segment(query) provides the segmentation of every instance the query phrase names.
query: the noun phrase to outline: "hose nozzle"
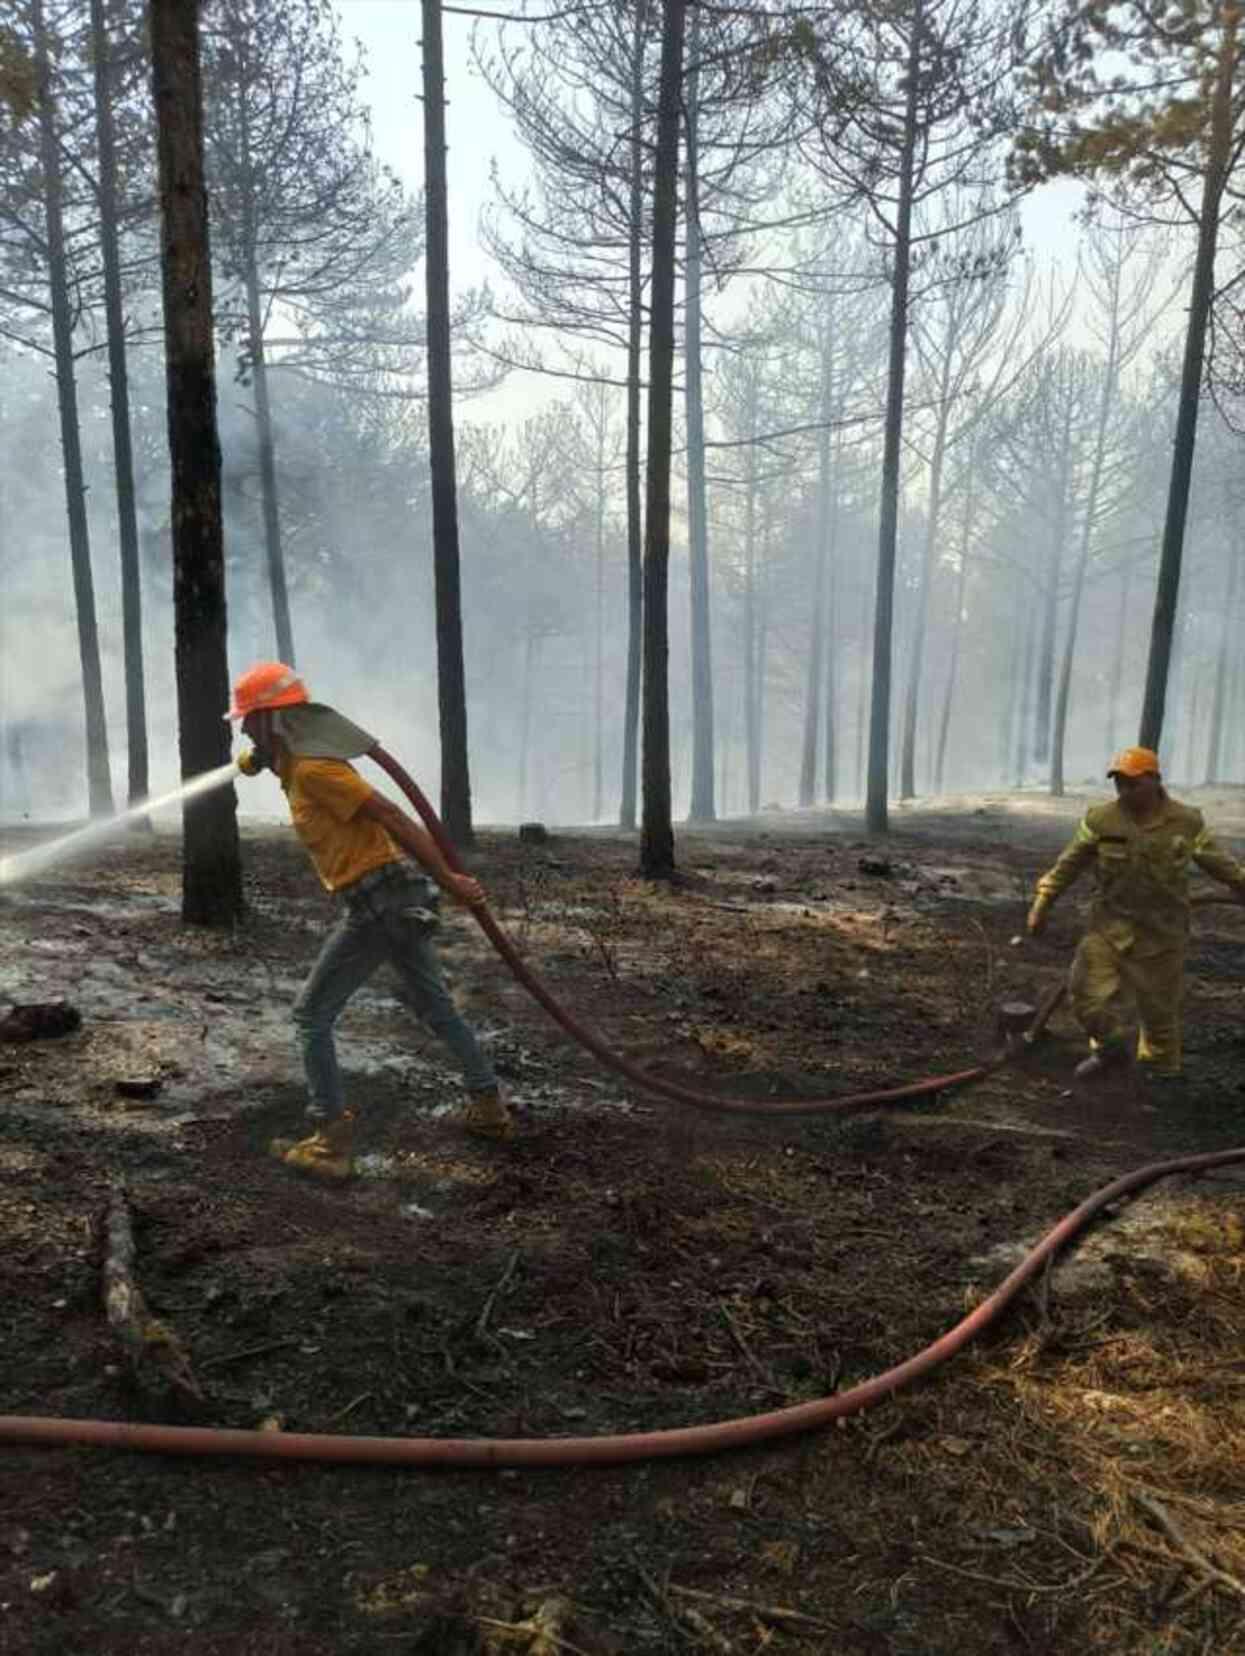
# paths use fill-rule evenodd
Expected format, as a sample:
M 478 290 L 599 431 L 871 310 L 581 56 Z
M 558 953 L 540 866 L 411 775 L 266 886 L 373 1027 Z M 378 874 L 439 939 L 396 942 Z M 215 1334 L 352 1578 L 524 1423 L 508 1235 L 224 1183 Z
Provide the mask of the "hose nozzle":
M 237 768 L 242 775 L 249 777 L 254 777 L 260 774 L 265 767 L 263 756 L 258 749 L 253 748 L 241 754 L 236 760 Z

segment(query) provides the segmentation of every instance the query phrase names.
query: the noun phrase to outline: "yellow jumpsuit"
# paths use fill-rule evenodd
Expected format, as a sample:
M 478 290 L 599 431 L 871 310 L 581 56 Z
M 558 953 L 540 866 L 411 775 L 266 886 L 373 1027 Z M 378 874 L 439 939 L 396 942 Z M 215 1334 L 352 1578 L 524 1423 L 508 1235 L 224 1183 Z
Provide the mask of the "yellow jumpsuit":
M 1127 1036 L 1120 1003 L 1122 990 L 1134 997 L 1140 1024 L 1136 1058 L 1155 1074 L 1178 1075 L 1181 1069 L 1181 1003 L 1190 914 L 1188 879 L 1191 863 L 1245 897 L 1245 867 L 1216 844 L 1199 811 L 1163 795 L 1160 810 L 1146 823 L 1137 823 L 1116 801 L 1090 808 L 1058 861 L 1036 884 L 1038 902 L 1048 906 L 1093 863 L 1097 885 L 1088 931 L 1076 951 L 1069 978 L 1069 1002 L 1093 1049 L 1123 1045 Z

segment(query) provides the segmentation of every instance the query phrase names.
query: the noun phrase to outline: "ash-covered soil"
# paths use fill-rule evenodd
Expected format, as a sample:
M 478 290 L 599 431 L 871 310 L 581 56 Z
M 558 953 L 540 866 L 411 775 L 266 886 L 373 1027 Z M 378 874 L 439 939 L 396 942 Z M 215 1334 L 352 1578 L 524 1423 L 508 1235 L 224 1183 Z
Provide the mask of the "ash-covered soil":
M 1157 1098 L 1128 1076 L 1100 1092 L 1071 1087 L 1081 1042 L 1062 1012 L 1042 1045 L 972 1089 L 844 1118 L 693 1113 L 619 1080 L 563 1037 L 461 913 L 446 919 L 442 953 L 461 1003 L 489 1043 L 523 1126 L 514 1146 L 477 1145 L 458 1130 L 455 1075 L 380 977 L 352 1003 L 339 1028 L 340 1058 L 362 1117 L 360 1178 L 343 1190 L 303 1183 L 265 1153 L 270 1137 L 300 1128 L 301 1084 L 287 1010 L 331 913 L 291 835 L 267 828 L 246 835 L 248 920 L 227 936 L 182 927 L 176 838 L 138 836 L 0 895 L 0 1007 L 68 1000 L 82 1024 L 63 1036 L 0 1044 L 0 1412 L 416 1438 L 574 1437 L 646 1432 L 762 1414 L 853 1386 L 919 1350 L 961 1318 L 1062 1215 L 1111 1178 L 1159 1158 L 1245 1144 L 1245 914 L 1223 906 L 1198 912 L 1187 1008 L 1189 1083 Z M 1167 1181 L 1097 1226 L 975 1346 L 873 1410 L 825 1430 L 716 1456 L 591 1469 L 408 1470 L 0 1446 L 0 1652 L 166 1652 L 754 1652 L 1245 1651 L 1245 1188 L 1236 1171 Z M 1058 980 L 1079 934 L 1075 893 L 1040 943 L 1013 949 L 1034 875 L 1054 857 L 1085 801 L 1002 795 L 897 813 L 891 838 L 870 844 L 851 815 L 790 812 L 677 837 L 681 880 L 670 889 L 638 880 L 633 835 L 556 833 L 541 847 L 485 831 L 472 861 L 500 918 L 553 991 L 615 1046 L 657 1073 L 736 1099 L 840 1095 L 964 1069 L 993 1050 L 999 1001 L 1037 998 Z M 141 1390 L 102 1309 L 103 1218 L 118 1187 L 132 1216 L 140 1290 L 189 1356 L 202 1402 Z M 1192 795 L 1239 855 L 1245 848 L 1241 790 Z M 0 833 L 4 852 L 41 837 L 24 828 Z

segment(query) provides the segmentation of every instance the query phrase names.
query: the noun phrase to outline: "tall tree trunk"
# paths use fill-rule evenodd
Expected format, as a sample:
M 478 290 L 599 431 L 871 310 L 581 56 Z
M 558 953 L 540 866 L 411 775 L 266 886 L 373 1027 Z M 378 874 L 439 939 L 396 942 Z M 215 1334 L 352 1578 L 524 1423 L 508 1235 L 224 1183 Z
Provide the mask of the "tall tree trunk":
M 143 652 L 141 588 L 127 364 L 118 237 L 118 202 L 113 84 L 113 57 L 103 0 L 90 0 L 97 144 L 99 152 L 99 210 L 120 557 L 127 726 L 128 800 L 131 806 L 148 797 L 149 772 Z
M 950 381 L 955 335 L 953 328 L 944 354 L 927 500 L 927 519 L 918 578 L 903 722 L 900 797 L 908 800 L 915 796 L 915 757 L 917 722 L 930 611 L 930 594 L 942 501 L 942 483 L 950 415 Z
M 1201 725 L 1201 716 L 1205 678 L 1201 662 L 1196 660 L 1190 664 L 1189 676 L 1192 681 L 1192 696 L 1190 700 L 1187 728 L 1185 733 L 1186 751 L 1185 767 L 1177 774 L 1191 784 L 1199 773 L 1198 758 L 1198 742 Z
M 263 333 L 264 325 L 258 275 L 253 259 L 246 273 L 248 328 L 248 349 L 255 394 L 255 408 L 266 560 L 278 658 L 293 667 L 296 661 L 280 522 L 280 505 L 276 466 L 276 447 Z
M 888 831 L 888 760 L 890 744 L 892 643 L 899 486 L 907 338 L 915 153 L 918 134 L 917 113 L 924 20 L 924 0 L 916 0 L 913 11 L 898 184 L 898 203 L 893 259 L 887 398 L 882 477 L 866 806 L 866 830 L 873 835 Z
M 855 797 L 865 801 L 867 790 L 865 741 L 868 724 L 867 715 L 871 674 L 867 671 L 865 655 L 865 641 L 869 636 L 870 602 L 871 596 L 867 580 L 862 581 L 862 612 L 857 632 L 859 661 L 857 687 L 856 747 L 855 758 Z
M 1047 583 L 1043 599 L 1042 633 L 1038 658 L 1033 753 L 1039 763 L 1049 760 L 1051 748 L 1058 613 L 1064 542 L 1067 530 L 1071 437 L 1071 411 L 1066 409 L 1059 447 L 1051 474 L 1054 484 L 1056 504 L 1049 551 Z
M 1222 201 L 1229 168 L 1233 119 L 1233 98 L 1240 13 L 1233 5 L 1219 8 L 1221 38 L 1215 88 L 1212 98 L 1209 148 L 1203 184 L 1167 504 L 1138 744 L 1158 751 L 1161 740 L 1180 581 L 1185 526 L 1187 515 L 1208 324 L 1214 291 L 1214 270 Z
M 736 692 L 738 687 L 738 679 L 732 684 L 729 678 L 724 685 L 723 700 L 724 715 L 720 746 L 720 765 L 718 785 L 718 796 L 722 804 L 723 814 L 727 816 L 731 815 L 731 787 L 732 773 L 731 769 L 735 739 Z
M 524 641 L 520 699 L 520 712 L 518 738 L 518 765 L 517 812 L 520 822 L 528 816 L 528 782 L 536 636 L 534 625 L 528 627 Z
M 1064 790 L 1064 754 L 1072 672 L 1083 595 L 1089 563 L 1106 451 L 1107 429 L 1117 390 L 1120 343 L 1118 310 L 1121 271 L 1118 262 L 1113 273 L 1114 300 L 1096 424 L 1095 441 L 1068 617 L 1055 709 L 1052 743 L 1050 791 L 1054 797 L 1062 797 Z
M 421 0 L 423 31 L 423 90 L 424 112 L 429 451 L 433 523 L 439 722 L 441 754 L 441 815 L 449 837 L 460 846 L 473 844 L 473 836 L 463 638 L 452 385 L 448 253 L 448 206 L 441 0 Z
M 1033 724 L 1034 673 L 1039 631 L 1043 621 L 1036 606 L 1024 606 L 1022 590 L 1017 623 L 1024 650 L 1013 649 L 1009 661 L 1021 660 L 1021 671 L 1016 685 L 1013 774 L 1015 787 L 1023 787 L 1030 751 L 1030 736 Z
M 767 596 L 767 572 L 769 560 L 770 519 L 767 506 L 763 515 L 763 530 L 760 542 L 761 554 L 759 561 L 756 600 L 757 627 L 756 668 L 754 679 L 755 708 L 753 718 L 755 737 L 752 768 L 749 780 L 750 815 L 758 815 L 762 804 L 762 781 L 766 726 L 766 694 L 769 634 Z
M 209 234 L 204 168 L 197 0 L 152 0 L 149 11 L 162 225 L 162 288 L 172 489 L 175 643 L 180 758 L 183 779 L 227 763 L 231 737 L 221 714 L 229 699 L 226 641 L 226 611 Z M 188 923 L 232 926 L 243 907 L 235 789 L 224 786 L 185 805 L 182 916 Z
M 749 814 L 755 814 L 759 803 L 760 734 L 757 721 L 759 698 L 757 690 L 758 666 L 758 613 L 756 567 L 756 529 L 757 481 L 756 448 L 754 443 L 748 449 L 745 509 L 744 666 L 744 703 L 746 804 Z M 749 430 L 755 436 L 757 427 L 754 380 L 750 387 Z
M 1225 780 L 1226 772 L 1224 764 L 1224 738 L 1230 658 L 1239 648 L 1239 632 L 1236 619 L 1241 553 L 1234 547 L 1228 552 L 1228 569 L 1215 672 L 1207 766 L 1205 780 L 1208 784 Z
M 689 566 L 691 639 L 692 767 L 689 820 L 699 822 L 714 821 L 714 694 L 711 641 L 711 609 L 706 498 L 701 320 L 702 255 L 698 175 L 699 60 L 701 33 L 701 11 L 697 5 L 690 14 L 689 63 L 686 87 L 685 228 L 685 340 Z
M 592 822 L 600 822 L 603 812 L 604 772 L 604 580 L 605 546 L 605 435 L 604 388 L 601 388 L 601 418 L 598 428 L 598 484 L 595 518 L 596 559 L 595 564 L 593 793 L 592 804 Z
M 1105 750 L 1109 755 L 1116 751 L 1119 722 L 1119 708 L 1127 635 L 1127 620 L 1134 564 L 1130 561 L 1125 564 L 1121 582 L 1119 607 L 1107 700 L 1107 722 Z
M 839 685 L 837 632 L 839 577 L 837 565 L 838 467 L 842 442 L 836 444 L 836 454 L 833 463 L 834 486 L 830 507 L 830 529 L 827 547 L 826 590 L 824 629 L 824 686 L 825 708 L 823 751 L 824 777 L 823 800 L 830 805 L 837 796 L 838 736 L 839 721 L 838 692 Z
M 1231 714 L 1228 724 L 1229 737 L 1225 766 L 1227 776 L 1234 781 L 1245 779 L 1245 655 L 1234 649 L 1230 691 L 1228 704 Z
M 640 870 L 648 878 L 672 878 L 675 868 L 671 806 L 668 677 L 668 586 L 674 342 L 674 304 L 678 158 L 686 0 L 664 0 L 653 210 L 649 372 L 647 482 L 644 572 L 643 750 L 643 801 Z
M 30 0 L 37 85 L 49 285 L 67 514 L 85 716 L 86 764 L 90 815 L 108 816 L 113 810 L 107 733 L 85 495 L 73 346 L 73 332 L 63 218 L 63 185 L 49 46 L 42 0 Z
M 829 413 L 833 396 L 833 332 L 829 317 L 822 342 L 818 450 L 818 474 L 813 555 L 813 576 L 798 801 L 801 808 L 812 807 L 816 794 L 822 703 L 823 664 L 827 624 L 825 594 L 830 532 L 830 444 Z M 832 743 L 827 756 L 827 799 L 833 795 Z M 827 721 L 832 717 L 832 708 L 826 703 Z
M 636 0 L 633 24 L 629 201 L 629 246 L 626 447 L 627 542 L 628 554 L 628 616 L 620 827 L 634 830 L 637 820 L 637 785 L 643 630 L 643 527 L 641 489 L 641 379 L 644 303 L 642 263 L 644 240 L 644 39 L 648 0 Z
M 970 546 L 975 508 L 975 489 L 978 439 L 976 433 L 971 437 L 967 468 L 966 495 L 960 545 L 950 656 L 939 725 L 934 767 L 934 790 L 936 795 L 942 795 L 945 784 L 945 771 L 950 722 L 956 689 L 963 631 L 963 622 Z

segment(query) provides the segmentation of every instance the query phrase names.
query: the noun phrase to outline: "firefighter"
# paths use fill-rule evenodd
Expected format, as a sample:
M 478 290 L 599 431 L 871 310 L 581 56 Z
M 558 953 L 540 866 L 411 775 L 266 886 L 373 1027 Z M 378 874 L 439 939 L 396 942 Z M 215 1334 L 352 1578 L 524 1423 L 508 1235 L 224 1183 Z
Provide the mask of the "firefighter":
M 301 1140 L 273 1140 L 272 1152 L 289 1167 L 331 1181 L 351 1177 L 355 1111 L 346 1106 L 337 1065 L 333 1025 L 349 999 L 386 960 L 396 968 L 409 1004 L 447 1046 L 461 1069 L 468 1095 L 462 1124 L 474 1135 L 505 1140 L 514 1127 L 490 1063 L 446 990 L 433 942 L 440 890 L 468 908 L 484 902 L 483 889 L 473 877 L 451 870 L 427 829 L 373 789 L 348 760 L 376 747 L 375 739 L 327 706 L 312 703 L 302 679 L 282 662 L 256 664 L 237 679 L 227 719 L 239 722 L 255 748 L 238 762 L 246 775 L 271 768 L 285 791 L 294 827 L 326 889 L 336 897 L 340 912 L 292 1009 L 306 1072 L 312 1133 Z
M 1245 899 L 1245 867 L 1218 846 L 1198 810 L 1171 799 L 1163 787 L 1157 755 L 1150 749 L 1131 746 L 1112 758 L 1107 774 L 1114 782 L 1117 800 L 1090 808 L 1055 865 L 1039 879 L 1026 925 L 1031 936 L 1043 931 L 1051 904 L 1090 866 L 1094 866 L 1097 888 L 1088 929 L 1078 947 L 1068 979 L 1071 1010 L 1089 1037 L 1091 1054 L 1076 1067 L 1077 1078 L 1090 1080 L 1128 1061 L 1129 1053 L 1119 999 L 1126 993 L 1136 1002 L 1139 1026 L 1136 1057 L 1144 1077 L 1163 1082 L 1181 1077 L 1181 1004 L 1190 915 L 1188 880 L 1191 863 Z

